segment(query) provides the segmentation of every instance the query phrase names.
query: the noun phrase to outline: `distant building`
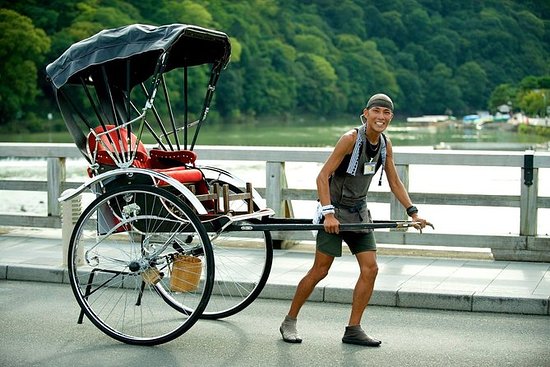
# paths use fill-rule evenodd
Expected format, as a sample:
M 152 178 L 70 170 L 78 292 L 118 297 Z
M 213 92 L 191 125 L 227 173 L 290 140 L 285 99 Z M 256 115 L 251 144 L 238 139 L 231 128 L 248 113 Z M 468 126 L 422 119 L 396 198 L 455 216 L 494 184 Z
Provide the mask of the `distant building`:
M 497 111 L 501 113 L 502 114 L 510 114 L 511 110 L 511 106 L 510 106 L 507 104 L 503 104 L 497 107 Z

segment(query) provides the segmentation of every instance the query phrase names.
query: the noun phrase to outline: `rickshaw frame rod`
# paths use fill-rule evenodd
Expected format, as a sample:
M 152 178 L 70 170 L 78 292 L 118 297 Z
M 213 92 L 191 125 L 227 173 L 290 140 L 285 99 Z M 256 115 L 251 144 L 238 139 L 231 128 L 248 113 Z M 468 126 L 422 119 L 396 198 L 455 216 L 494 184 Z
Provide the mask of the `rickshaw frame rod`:
M 236 221 L 229 225 L 224 229 L 227 231 L 291 231 L 314 230 L 321 230 L 325 227 L 321 224 L 313 224 L 310 219 L 296 219 L 274 218 L 264 218 L 264 220 L 260 222 L 244 221 Z M 377 229 L 406 228 L 413 227 L 418 223 L 410 221 L 386 221 L 376 220 L 371 223 L 340 223 L 340 231 L 348 231 L 366 229 Z

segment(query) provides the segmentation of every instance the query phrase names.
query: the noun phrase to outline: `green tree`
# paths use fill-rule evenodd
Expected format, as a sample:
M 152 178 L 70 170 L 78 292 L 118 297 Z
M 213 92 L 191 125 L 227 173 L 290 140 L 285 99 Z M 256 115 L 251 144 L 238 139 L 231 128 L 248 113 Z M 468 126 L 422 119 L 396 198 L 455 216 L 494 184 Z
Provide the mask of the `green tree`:
M 440 34 L 436 34 L 425 42 L 423 42 L 426 50 L 429 50 L 430 54 L 434 55 L 439 61 L 444 61 L 447 66 L 455 67 L 457 62 L 457 52 L 456 47 L 454 42 L 450 40 L 447 36 Z
M 339 50 L 341 54 L 338 63 L 340 67 L 338 73 L 339 77 L 338 84 L 345 93 L 344 104 L 347 100 L 347 106 L 343 107 L 345 112 L 354 113 L 365 104 L 365 97 L 376 92 L 382 91 L 390 95 L 397 95 L 399 88 L 395 79 L 395 75 L 391 70 L 384 56 L 383 52 L 379 51 L 377 45 L 374 41 L 362 41 L 358 38 L 347 36 L 343 36 L 338 39 Z
M 462 99 L 467 108 L 471 111 L 481 110 L 486 108 L 486 96 L 488 93 L 488 78 L 483 68 L 478 63 L 471 61 L 462 65 L 457 69 L 455 78 L 457 87 L 461 90 Z
M 182 23 L 198 25 L 204 27 L 212 27 L 214 22 L 213 17 L 206 7 L 197 2 L 187 0 L 181 1 L 171 0 L 167 0 L 162 8 L 161 8 L 156 12 L 156 16 L 161 22 L 168 23 Z
M 217 87 L 217 91 L 215 97 L 215 111 L 219 112 L 221 116 L 227 117 L 232 120 L 238 120 L 241 116 L 241 111 L 242 111 L 246 101 L 244 94 L 244 79 L 243 75 L 244 71 L 241 69 L 234 68 L 230 66 L 221 76 Z
M 326 41 L 319 37 L 314 35 L 308 34 L 299 34 L 294 37 L 294 43 L 295 47 L 299 52 L 316 54 L 317 55 L 324 56 L 328 54 L 328 45 Z
M 452 70 L 443 63 L 438 63 L 427 77 L 426 85 L 427 85 L 425 104 L 424 108 L 426 108 L 425 113 L 434 114 L 443 114 L 449 111 L 456 113 L 465 110 L 461 98 L 461 93 L 460 89 L 453 79 Z
M 539 77 L 539 87 L 545 89 L 550 89 L 550 75 L 546 75 Z
M 324 58 L 318 55 L 306 53 L 298 56 L 297 61 L 300 65 L 301 69 L 300 75 L 298 79 L 298 89 L 300 92 L 297 97 L 299 106 L 306 112 L 326 115 L 334 112 L 334 107 L 331 102 L 332 95 L 336 90 L 336 84 L 337 78 L 335 70 L 331 64 Z
M 407 32 L 405 25 L 403 24 L 402 13 L 398 11 L 392 10 L 381 14 L 382 19 L 381 20 L 383 29 L 385 30 L 384 34 L 385 38 L 389 38 L 395 40 L 400 46 L 404 46 L 408 41 Z
M 406 106 L 409 114 L 414 115 L 419 115 L 424 113 L 424 98 L 425 100 L 424 92 L 425 88 L 422 79 L 415 73 L 407 69 L 399 69 L 397 73 L 397 82 L 401 89 L 400 93 L 397 98 L 402 106 Z
M 421 65 L 421 69 L 425 71 L 430 70 L 436 65 L 438 61 L 436 57 L 432 54 L 423 46 L 415 43 L 409 43 L 403 51 L 414 56 L 414 60 L 417 65 Z
M 363 20 L 365 16 L 362 6 L 355 4 L 350 0 L 340 0 L 338 1 L 330 0 L 317 1 L 321 13 L 324 17 L 329 25 L 339 33 L 357 34 L 360 37 L 365 37 L 365 31 L 363 25 Z
M 20 14 L 28 17 L 32 20 L 35 27 L 43 29 L 49 35 L 53 34 L 61 29 L 66 27 L 71 24 L 74 19 L 79 13 L 78 4 L 87 0 L 48 0 L 46 6 L 44 0 L 23 0 L 19 1 L 7 0 L 0 0 L 0 8 L 5 8 L 13 10 Z
M 519 85 L 521 89 L 526 90 L 530 90 L 534 89 L 539 88 L 539 80 L 536 76 L 530 75 L 522 79 Z
M 68 25 L 60 29 L 55 33 L 51 35 L 52 41 L 52 51 L 51 56 L 52 60 L 61 55 L 70 45 L 93 35 L 104 29 L 110 28 L 114 28 L 142 21 L 141 17 L 138 10 L 130 4 L 119 0 L 114 0 L 111 6 L 106 6 L 100 2 L 94 1 L 84 1 L 76 4 L 77 14 Z
M 408 39 L 414 42 L 420 43 L 429 38 L 433 35 L 433 31 L 430 17 L 426 10 L 420 7 L 414 7 L 412 11 L 406 13 L 403 18 L 403 24 L 408 31 Z
M 524 94 L 519 100 L 519 106 L 523 112 L 529 116 L 546 116 L 546 112 L 547 100 L 548 96 L 550 95 L 547 90 L 533 90 Z
M 33 25 L 32 20 L 14 11 L 6 9 L 0 9 L 0 60 L 3 60 L 0 64 L 0 124 L 3 124 L 17 116 L 23 116 L 26 107 L 34 104 L 36 98 L 40 92 L 37 86 L 38 65 L 41 65 L 42 61 L 50 46 L 50 40 L 42 29 L 38 29 Z
M 513 110 L 515 105 L 517 106 L 516 96 L 517 92 L 517 88 L 510 84 L 501 84 L 494 89 L 489 99 L 489 110 L 495 111 L 498 106 L 505 105 L 510 105 Z

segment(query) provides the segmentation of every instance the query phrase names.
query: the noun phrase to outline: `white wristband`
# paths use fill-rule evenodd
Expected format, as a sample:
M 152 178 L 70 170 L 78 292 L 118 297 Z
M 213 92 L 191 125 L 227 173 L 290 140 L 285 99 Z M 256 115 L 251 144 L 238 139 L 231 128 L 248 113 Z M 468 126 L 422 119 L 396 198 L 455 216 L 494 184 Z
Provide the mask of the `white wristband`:
M 326 205 L 321 207 L 321 212 L 323 216 L 326 216 L 328 214 L 333 214 L 335 213 L 335 209 L 333 205 Z

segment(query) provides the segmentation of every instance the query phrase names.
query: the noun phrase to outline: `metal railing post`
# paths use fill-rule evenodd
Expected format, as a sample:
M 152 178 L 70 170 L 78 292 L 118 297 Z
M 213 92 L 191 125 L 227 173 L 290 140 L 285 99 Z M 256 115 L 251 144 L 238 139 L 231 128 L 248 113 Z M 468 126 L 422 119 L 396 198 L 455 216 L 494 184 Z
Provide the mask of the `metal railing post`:
M 392 193 L 390 201 L 390 219 L 395 220 L 407 220 L 407 216 L 405 211 L 402 205 L 396 198 Z M 397 164 L 396 167 L 398 175 L 403 183 L 404 186 L 407 191 L 409 190 L 409 164 Z
M 522 174 L 521 184 L 520 205 L 520 236 L 537 236 L 537 214 L 538 208 L 537 204 L 538 190 L 538 168 L 534 167 L 534 151 L 526 151 L 524 157 L 524 164 L 521 170 Z
M 66 168 L 65 164 L 66 160 L 63 156 L 58 158 L 47 158 L 47 204 L 48 216 L 54 216 L 58 217 L 61 213 L 60 206 L 58 199 L 60 196 L 63 184 L 66 178 Z

